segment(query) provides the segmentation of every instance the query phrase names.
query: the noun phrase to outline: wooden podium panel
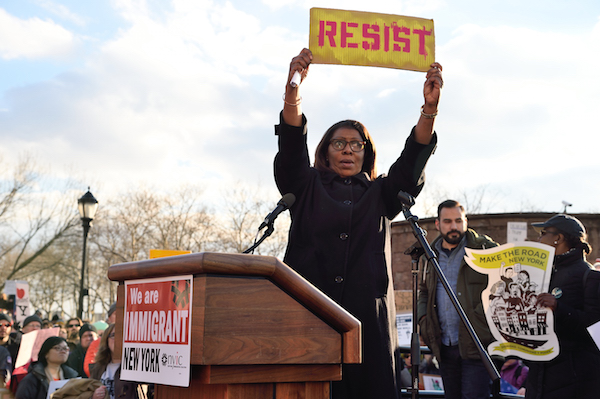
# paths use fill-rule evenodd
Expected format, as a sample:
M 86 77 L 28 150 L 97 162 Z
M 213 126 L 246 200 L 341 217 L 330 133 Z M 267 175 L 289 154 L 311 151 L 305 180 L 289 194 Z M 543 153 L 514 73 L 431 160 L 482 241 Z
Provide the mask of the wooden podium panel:
M 251 383 L 278 382 L 276 383 L 287 382 L 320 381 L 339 381 L 342 377 L 341 365 L 337 364 L 333 365 L 291 365 L 281 366 L 277 365 L 251 366 L 194 366 L 194 378 L 205 384 L 226 384 L 243 383 L 247 384 Z
M 270 281 L 264 278 L 255 278 L 245 279 L 229 276 L 202 275 L 194 278 L 192 329 L 192 364 L 207 365 L 292 364 L 341 364 L 342 339 L 340 334 Z
M 156 398 L 183 399 L 321 399 L 330 397 L 330 384 L 325 382 L 305 382 L 301 383 L 258 384 L 218 385 L 198 386 L 190 386 L 190 388 L 184 388 L 164 386 L 157 386 L 155 392 Z
M 361 326 L 359 321 L 282 262 L 272 257 L 235 254 L 200 253 L 119 264 L 109 267 L 108 278 L 119 282 L 116 312 L 117 316 L 115 347 L 115 353 L 121 356 L 123 336 L 125 281 L 172 276 L 194 275 L 191 323 L 191 372 L 190 386 L 186 388 L 156 384 L 155 398 L 165 399 L 327 399 L 330 395 L 330 381 L 339 381 L 342 377 L 342 363 L 361 363 Z

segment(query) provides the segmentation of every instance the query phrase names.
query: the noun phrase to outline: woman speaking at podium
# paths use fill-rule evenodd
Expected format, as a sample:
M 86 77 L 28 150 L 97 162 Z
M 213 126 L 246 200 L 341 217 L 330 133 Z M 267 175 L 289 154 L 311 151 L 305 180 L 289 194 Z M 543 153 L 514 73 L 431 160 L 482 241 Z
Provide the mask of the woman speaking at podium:
M 279 151 L 275 158 L 274 168 L 276 184 L 282 194 L 293 193 L 297 199 L 290 209 L 292 222 L 284 261 L 362 322 L 363 363 L 343 365 L 342 381 L 333 383 L 332 398 L 374 398 L 383 399 L 399 397 L 399 370 L 393 284 L 391 272 L 389 223 L 402 209 L 396 194 L 401 190 L 416 196 L 423 188 L 425 166 L 436 145 L 436 137 L 433 128 L 442 86 L 441 65 L 434 63 L 427 73 L 424 88 L 424 102 L 418 122 L 406 140 L 404 149 L 387 174 L 378 177 L 375 170 L 376 156 L 375 146 L 368 131 L 359 121 L 347 120 L 336 123 L 325 132 L 316 150 L 314 166 L 310 165 L 306 139 L 307 121 L 301 110 L 301 99 L 298 85 L 291 84 L 294 73 L 299 72 L 303 82 L 307 75 L 312 58 L 311 50 L 303 49 L 291 62 L 284 97 L 284 104 L 276 130 L 279 143 Z

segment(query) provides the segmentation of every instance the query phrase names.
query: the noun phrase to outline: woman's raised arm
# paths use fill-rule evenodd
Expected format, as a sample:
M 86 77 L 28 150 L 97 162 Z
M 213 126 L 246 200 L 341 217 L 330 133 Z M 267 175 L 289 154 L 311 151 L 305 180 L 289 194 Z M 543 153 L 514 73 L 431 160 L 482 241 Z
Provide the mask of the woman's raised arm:
M 293 58 L 291 62 L 284 95 L 283 119 L 286 124 L 293 126 L 301 126 L 302 122 L 302 114 L 301 105 L 302 99 L 299 94 L 299 85 L 292 87 L 291 82 L 293 76 L 296 71 L 300 73 L 303 82 L 306 77 L 308 72 L 309 66 L 312 61 L 312 54 L 310 50 L 305 47 L 299 54 L 299 55 Z

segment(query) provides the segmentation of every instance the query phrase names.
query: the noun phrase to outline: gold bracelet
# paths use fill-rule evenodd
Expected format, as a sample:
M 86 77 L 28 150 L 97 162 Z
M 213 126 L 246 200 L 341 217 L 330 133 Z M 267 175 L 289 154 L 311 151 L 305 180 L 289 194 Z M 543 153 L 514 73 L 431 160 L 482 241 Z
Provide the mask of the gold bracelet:
M 285 104 L 296 107 L 297 106 L 302 103 L 302 97 L 299 98 L 296 103 L 290 103 L 286 101 L 285 96 L 285 92 L 282 96 L 282 98 Z
M 424 111 L 424 106 L 422 106 L 420 110 L 422 116 L 427 119 L 433 119 L 438 115 L 438 111 L 437 110 L 432 114 L 426 114 Z

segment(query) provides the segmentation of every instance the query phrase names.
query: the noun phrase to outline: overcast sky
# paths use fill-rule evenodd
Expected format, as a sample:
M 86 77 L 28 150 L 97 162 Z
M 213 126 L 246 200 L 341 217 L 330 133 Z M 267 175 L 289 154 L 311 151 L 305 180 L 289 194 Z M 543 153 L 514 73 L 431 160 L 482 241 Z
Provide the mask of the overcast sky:
M 600 132 L 596 118 L 600 110 L 600 1 L 596 0 L 547 1 L 401 0 L 340 1 L 264 0 L 205 1 L 201 0 L 123 0 L 101 1 L 61 0 L 9 0 L 0 2 L 0 156 L 8 162 L 27 152 L 60 177 L 74 176 L 100 200 L 140 184 L 168 190 L 183 184 L 203 185 L 207 199 L 217 200 L 226 188 L 244 184 L 261 187 L 275 204 L 279 198 L 272 177 L 272 160 L 277 149 L 273 126 L 277 123 L 290 59 L 308 44 L 310 7 L 323 7 L 414 16 L 435 20 L 436 60 L 443 64 L 445 85 L 436 125 L 439 138 L 438 149 L 427 166 L 428 186 L 416 203 L 439 193 L 475 193 L 485 189 L 488 212 L 561 211 L 563 199 L 573 203 L 570 212 L 600 212 Z M 314 64 L 302 87 L 303 109 L 309 121 L 309 142 L 311 155 L 324 130 L 338 120 L 350 118 L 362 121 L 373 135 L 379 155 L 378 172 L 385 172 L 398 155 L 421 107 L 424 73 L 378 68 Z

